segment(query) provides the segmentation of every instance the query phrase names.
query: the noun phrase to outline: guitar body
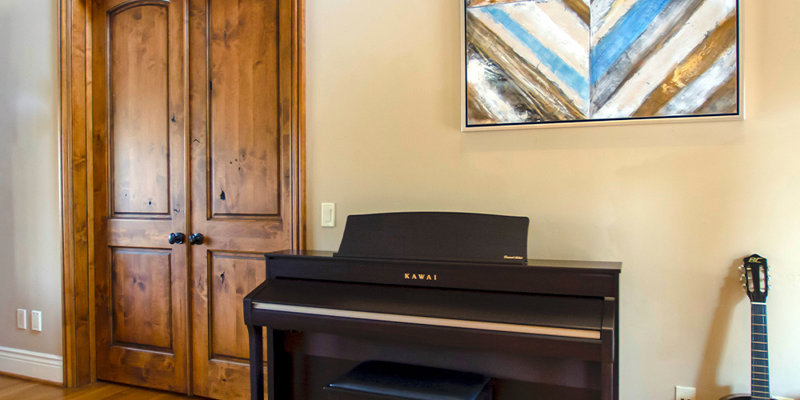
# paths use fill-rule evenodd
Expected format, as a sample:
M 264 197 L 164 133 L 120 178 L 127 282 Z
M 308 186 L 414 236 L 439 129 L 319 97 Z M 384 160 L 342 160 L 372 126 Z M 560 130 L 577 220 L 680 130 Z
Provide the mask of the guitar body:
M 720 399 L 721 400 L 750 400 L 753 398 L 749 395 L 743 394 L 731 394 L 733 395 L 728 395 Z M 773 400 L 777 400 L 775 399 L 770 399 Z

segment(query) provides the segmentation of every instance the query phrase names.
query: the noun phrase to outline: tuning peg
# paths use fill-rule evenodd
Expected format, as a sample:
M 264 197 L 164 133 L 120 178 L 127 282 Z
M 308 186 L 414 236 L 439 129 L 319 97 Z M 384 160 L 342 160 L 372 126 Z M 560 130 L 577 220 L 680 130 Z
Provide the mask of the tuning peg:
M 738 265 L 738 270 L 740 271 L 744 271 L 744 265 Z

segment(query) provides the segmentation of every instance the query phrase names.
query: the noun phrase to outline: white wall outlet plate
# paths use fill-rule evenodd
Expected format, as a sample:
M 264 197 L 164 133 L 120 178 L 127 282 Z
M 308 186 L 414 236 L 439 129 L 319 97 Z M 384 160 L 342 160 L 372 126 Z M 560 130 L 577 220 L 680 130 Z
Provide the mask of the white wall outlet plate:
M 41 332 L 42 330 L 42 322 L 41 311 L 36 310 L 32 310 L 31 313 L 31 330 L 34 331 Z
M 16 319 L 17 321 L 17 328 L 20 329 L 27 329 L 27 310 L 23 309 L 17 309 Z
M 692 387 L 675 386 L 675 400 L 696 400 L 696 388 Z

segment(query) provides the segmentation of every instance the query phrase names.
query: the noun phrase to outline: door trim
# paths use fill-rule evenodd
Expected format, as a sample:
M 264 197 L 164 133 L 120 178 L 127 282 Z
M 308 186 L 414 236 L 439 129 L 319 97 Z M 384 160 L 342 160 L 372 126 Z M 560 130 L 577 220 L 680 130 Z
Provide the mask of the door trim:
M 92 20 L 91 0 L 58 0 L 59 24 L 59 99 L 60 193 L 62 241 L 62 306 L 64 387 L 79 387 L 96 382 L 94 292 L 94 223 L 92 155 L 91 42 Z M 305 137 L 305 0 L 293 0 L 292 52 L 293 70 L 292 77 L 291 126 L 295 134 L 292 141 L 292 192 L 293 206 L 292 221 L 293 229 L 292 246 L 296 249 L 304 249 L 306 244 Z
M 89 178 L 91 174 L 91 118 L 90 78 L 91 52 L 91 17 L 89 0 L 59 0 L 59 74 L 60 94 L 59 125 L 62 237 L 62 297 L 64 376 L 64 385 L 68 387 L 81 386 L 95 382 L 93 267 L 92 253 L 93 212 L 91 204 L 92 183 Z

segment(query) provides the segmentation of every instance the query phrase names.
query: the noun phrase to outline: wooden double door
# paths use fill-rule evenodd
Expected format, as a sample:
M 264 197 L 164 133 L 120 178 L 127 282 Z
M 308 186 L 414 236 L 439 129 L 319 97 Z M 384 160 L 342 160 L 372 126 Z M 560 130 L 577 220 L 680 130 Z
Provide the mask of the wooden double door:
M 265 279 L 264 252 L 299 247 L 299 173 L 297 121 L 297 0 L 94 0 L 92 8 L 91 61 L 92 181 L 95 228 L 93 234 L 94 251 L 96 372 L 98 379 L 223 399 L 247 398 L 249 385 L 247 329 L 243 321 L 242 297 Z

